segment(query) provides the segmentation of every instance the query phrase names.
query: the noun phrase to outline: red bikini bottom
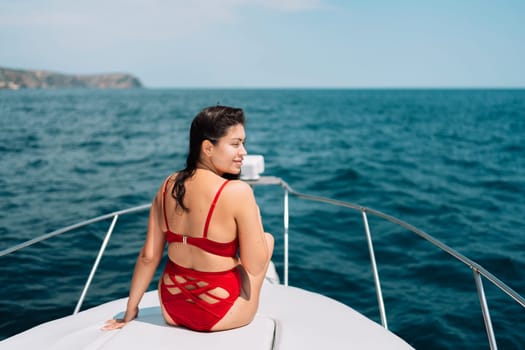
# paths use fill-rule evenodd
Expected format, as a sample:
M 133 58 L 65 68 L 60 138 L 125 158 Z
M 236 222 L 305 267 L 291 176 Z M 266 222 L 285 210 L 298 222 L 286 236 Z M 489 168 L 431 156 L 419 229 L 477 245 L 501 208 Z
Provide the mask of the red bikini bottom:
M 224 317 L 240 294 L 241 278 L 237 268 L 220 272 L 205 272 L 189 269 L 178 265 L 168 259 L 161 281 L 160 289 L 161 301 L 166 311 L 177 325 L 183 326 L 198 331 L 210 331 L 214 325 Z

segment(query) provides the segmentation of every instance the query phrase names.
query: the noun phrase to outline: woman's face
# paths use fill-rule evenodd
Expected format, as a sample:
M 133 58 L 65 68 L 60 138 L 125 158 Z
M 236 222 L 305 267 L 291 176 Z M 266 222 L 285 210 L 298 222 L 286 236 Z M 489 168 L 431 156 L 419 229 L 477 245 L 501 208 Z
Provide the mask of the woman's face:
M 247 153 L 244 144 L 246 137 L 244 127 L 242 124 L 237 124 L 229 128 L 225 136 L 219 139 L 216 145 L 214 145 L 212 155 L 210 159 L 214 168 L 221 177 L 224 173 L 235 174 L 240 174 L 243 158 Z

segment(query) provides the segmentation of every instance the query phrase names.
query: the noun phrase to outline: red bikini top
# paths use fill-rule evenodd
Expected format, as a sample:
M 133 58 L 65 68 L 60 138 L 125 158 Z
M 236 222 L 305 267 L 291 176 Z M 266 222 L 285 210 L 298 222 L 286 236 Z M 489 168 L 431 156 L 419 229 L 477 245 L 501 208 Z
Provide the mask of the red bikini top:
M 173 232 L 169 229 L 165 207 L 164 203 L 166 194 L 166 189 L 168 181 L 165 182 L 163 193 L 163 209 L 165 222 L 167 230 L 166 231 L 166 238 L 169 243 L 176 242 L 186 244 L 190 244 L 213 254 L 226 257 L 233 257 L 237 254 L 238 246 L 238 240 L 237 238 L 230 242 L 225 243 L 213 241 L 207 238 L 208 228 L 216 203 L 223 189 L 230 180 L 226 180 L 221 186 L 217 192 L 210 207 L 206 220 L 203 233 L 203 237 L 193 237 Z

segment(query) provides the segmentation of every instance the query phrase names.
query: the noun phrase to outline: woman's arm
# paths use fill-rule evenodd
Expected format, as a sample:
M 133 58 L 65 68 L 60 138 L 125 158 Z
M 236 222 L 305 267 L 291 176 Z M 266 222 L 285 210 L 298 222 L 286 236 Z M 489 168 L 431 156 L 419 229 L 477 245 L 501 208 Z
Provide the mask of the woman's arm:
M 146 240 L 137 258 L 130 287 L 130 291 L 125 314 L 123 319 L 115 320 L 109 320 L 103 328 L 105 330 L 109 330 L 121 328 L 138 316 L 138 306 L 151 281 L 162 258 L 166 240 L 161 228 L 160 223 L 162 219 L 162 191 L 159 191 L 153 202 L 150 210 Z
M 252 188 L 246 183 L 238 181 L 235 187 L 235 217 L 239 236 L 240 254 L 240 260 L 246 271 L 252 275 L 257 275 L 265 271 L 270 252 L 266 240 L 259 209 L 255 200 Z

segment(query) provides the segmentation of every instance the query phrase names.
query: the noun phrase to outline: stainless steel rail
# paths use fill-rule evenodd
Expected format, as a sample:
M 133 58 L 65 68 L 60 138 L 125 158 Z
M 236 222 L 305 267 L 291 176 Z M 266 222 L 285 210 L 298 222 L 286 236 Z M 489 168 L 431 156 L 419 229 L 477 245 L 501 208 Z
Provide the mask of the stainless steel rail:
M 523 297 L 480 265 L 421 230 L 401 220 L 376 210 L 351 203 L 323 197 L 308 195 L 295 191 L 282 179 L 275 177 L 262 177 L 258 180 L 246 181 L 252 185 L 280 185 L 284 191 L 283 227 L 284 231 L 284 284 L 288 285 L 289 258 L 288 253 L 289 218 L 289 195 L 309 201 L 318 202 L 348 208 L 361 213 L 366 235 L 374 278 L 382 326 L 388 328 L 378 269 L 376 264 L 371 232 L 368 223 L 368 214 L 384 219 L 410 231 L 447 253 L 470 268 L 473 272 L 478 295 L 480 302 L 488 339 L 491 349 L 498 349 L 494 334 L 488 306 L 482 282 L 481 275 L 518 303 L 525 308 L 525 298 Z M 0 257 L 4 256 L 37 243 L 62 234 L 97 222 L 113 219 L 103 241 L 98 254 L 74 311 L 74 314 L 78 313 L 81 307 L 99 263 L 119 217 L 123 215 L 146 210 L 150 208 L 150 204 L 146 204 L 118 211 L 90 219 L 43 235 L 14 246 L 10 248 L 0 251 Z
M 515 291 L 480 265 L 426 233 L 403 221 L 396 218 L 373 209 L 346 202 L 334 200 L 322 197 L 303 194 L 294 190 L 284 181 L 280 179 L 280 185 L 284 188 L 285 193 L 307 200 L 324 203 L 349 208 L 361 212 L 367 238 L 376 288 L 377 295 L 381 318 L 383 326 L 387 329 L 386 315 L 384 307 L 379 277 L 375 260 L 373 247 L 367 217 L 367 213 L 381 218 L 398 225 L 416 234 L 445 252 L 469 267 L 473 272 L 481 307 L 489 343 L 491 349 L 497 349 L 497 345 L 493 329 L 488 305 L 486 299 L 480 275 L 484 277 L 494 285 L 513 299 L 525 309 L 525 299 Z M 289 209 L 285 208 L 286 212 Z

